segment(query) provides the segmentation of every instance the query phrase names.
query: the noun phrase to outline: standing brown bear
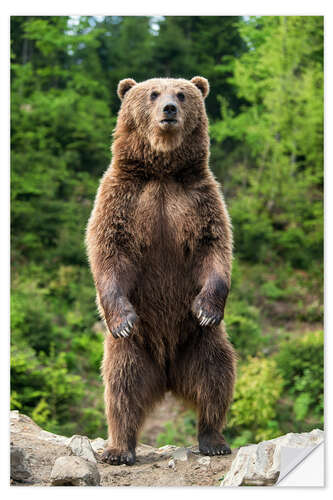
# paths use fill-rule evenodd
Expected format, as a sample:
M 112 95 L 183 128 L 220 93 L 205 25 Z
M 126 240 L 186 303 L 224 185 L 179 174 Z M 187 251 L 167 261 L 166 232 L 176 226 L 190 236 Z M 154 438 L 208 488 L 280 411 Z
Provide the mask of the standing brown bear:
M 227 454 L 231 451 L 220 432 L 232 398 L 235 373 L 235 355 L 221 322 L 230 285 L 232 254 L 232 236 L 230 222 L 222 195 L 208 165 L 209 149 L 208 122 L 204 102 L 209 90 L 208 80 L 195 76 L 191 81 L 183 79 L 155 78 L 138 84 L 132 79 L 121 80 L 118 86 L 118 94 L 122 102 L 114 135 L 112 164 L 102 178 L 87 229 L 86 241 L 91 268 L 95 283 L 99 309 L 111 334 L 106 337 L 102 372 L 104 377 L 106 410 L 109 432 L 109 445 L 102 458 L 110 464 L 134 464 L 138 433 L 148 412 L 169 390 L 198 409 L 198 438 L 200 451 L 207 455 Z

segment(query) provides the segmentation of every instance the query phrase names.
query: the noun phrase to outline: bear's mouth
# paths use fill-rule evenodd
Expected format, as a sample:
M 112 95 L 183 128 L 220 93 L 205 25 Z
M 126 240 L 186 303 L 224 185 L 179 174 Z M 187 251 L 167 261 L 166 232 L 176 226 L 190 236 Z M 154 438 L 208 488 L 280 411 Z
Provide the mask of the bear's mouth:
M 168 118 L 170 119 L 166 118 L 160 121 L 161 124 L 176 124 L 177 122 L 177 120 L 176 119 Z

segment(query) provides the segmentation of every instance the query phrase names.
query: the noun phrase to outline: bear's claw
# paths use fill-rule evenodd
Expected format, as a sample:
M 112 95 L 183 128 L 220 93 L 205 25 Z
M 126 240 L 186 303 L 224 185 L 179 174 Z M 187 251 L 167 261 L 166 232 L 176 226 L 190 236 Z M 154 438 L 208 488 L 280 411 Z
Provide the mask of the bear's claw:
M 114 338 L 127 338 L 132 332 L 134 324 L 136 320 L 136 314 L 135 316 L 132 314 L 124 321 L 114 330 L 111 331 L 112 334 Z
M 103 453 L 101 457 L 102 461 L 111 465 L 120 465 L 125 464 L 130 466 L 134 464 L 136 459 L 135 452 L 130 450 L 122 451 L 115 448 L 107 448 Z
M 204 447 L 200 448 L 200 452 L 205 455 L 211 456 L 220 455 L 224 455 L 231 454 L 231 449 L 226 445 L 221 445 L 223 446 L 213 447 Z
M 198 315 L 197 316 L 200 325 L 205 327 L 208 326 L 214 326 L 218 325 L 221 321 L 222 319 L 222 315 L 221 313 L 217 313 L 213 315 L 210 315 L 206 313 L 205 314 L 201 308 L 200 311 Z
M 224 438 L 219 432 L 215 431 L 208 433 L 204 433 L 199 436 L 199 450 L 202 454 L 210 456 L 219 455 L 224 455 L 231 454 L 231 450 Z
M 223 317 L 223 310 L 220 310 L 219 307 L 206 298 L 198 297 L 195 301 L 193 306 L 192 311 L 194 315 L 199 322 L 200 326 L 205 327 L 211 327 L 216 326 L 222 321 Z

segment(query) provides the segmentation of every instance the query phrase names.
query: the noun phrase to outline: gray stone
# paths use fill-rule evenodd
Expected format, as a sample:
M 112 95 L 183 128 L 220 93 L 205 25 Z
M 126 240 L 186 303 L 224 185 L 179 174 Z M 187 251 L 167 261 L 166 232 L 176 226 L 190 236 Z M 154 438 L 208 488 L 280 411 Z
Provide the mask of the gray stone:
M 171 457 L 173 453 L 176 449 L 177 451 L 177 446 L 173 445 L 166 445 L 161 447 L 160 447 L 156 450 L 160 455 L 162 457 Z
M 81 457 L 93 463 L 97 463 L 93 450 L 88 437 L 79 435 L 73 435 L 69 441 L 67 445 L 73 455 Z
M 65 457 L 60 457 L 55 461 L 50 478 L 51 484 L 55 486 L 93 486 L 100 485 L 100 476 L 96 464 L 83 459 L 82 457 L 72 456 L 63 456 Z
M 208 456 L 204 456 L 206 457 L 202 457 L 197 460 L 197 462 L 201 465 L 209 466 L 211 462 L 211 458 Z
M 177 461 L 187 461 L 189 458 L 191 451 L 186 448 L 177 448 L 172 454 L 173 459 Z
M 26 425 L 29 429 L 30 431 L 35 432 L 40 432 L 40 428 L 31 418 L 26 415 L 22 414 L 17 410 L 13 410 L 11 411 L 10 412 L 10 423 L 11 429 L 15 429 L 17 426 L 22 425 Z
M 107 445 L 107 440 L 101 439 L 103 438 L 98 437 L 93 440 L 90 440 L 90 442 L 91 446 L 94 451 L 95 452 L 100 451 L 105 449 Z
M 221 486 L 232 486 L 253 485 L 258 486 L 275 484 L 279 476 L 281 468 L 281 447 L 296 448 L 310 448 L 319 444 L 324 438 L 324 432 L 317 428 L 309 433 L 302 433 L 300 434 L 292 433 L 267 441 L 262 442 L 256 445 L 252 445 L 240 448 L 236 457 L 231 467 L 224 480 L 222 481 Z
M 28 478 L 30 478 L 31 474 L 27 457 L 23 449 L 19 447 L 11 445 L 10 450 L 10 475 L 11 479 L 21 482 L 27 482 Z
M 172 451 L 176 450 L 177 447 L 174 445 L 169 445 L 169 444 L 158 448 L 158 451 L 164 452 L 168 451 L 172 452 Z
M 191 452 L 198 447 L 189 447 L 189 460 L 184 461 L 174 460 L 171 453 L 179 448 L 171 445 L 158 449 L 142 443 L 137 446 L 137 461 L 132 468 L 125 465 L 114 466 L 104 463 L 100 460 L 101 452 L 107 443 L 100 438 L 91 441 L 92 448 L 94 444 L 97 450 L 96 454 L 97 464 L 88 461 L 70 454 L 70 450 L 66 444 L 71 440 L 64 436 L 58 436 L 50 432 L 45 432 L 28 417 L 16 411 L 11 413 L 11 440 L 12 446 L 20 448 L 24 455 L 26 470 L 31 472 L 31 476 L 26 478 L 26 474 L 15 479 L 11 479 L 11 485 L 25 485 L 48 486 L 52 484 L 50 480 L 52 469 L 54 468 L 52 480 L 55 484 L 82 485 L 98 482 L 90 470 L 85 470 L 90 465 L 97 466 L 100 477 L 100 486 L 112 487 L 117 486 L 191 486 L 195 485 L 216 486 L 218 477 L 224 476 L 231 465 L 234 456 L 216 457 L 211 458 L 212 467 L 203 467 L 197 463 L 198 456 Z M 61 476 L 55 465 L 56 459 L 61 457 L 67 464 L 67 470 L 63 470 Z M 79 473 L 75 470 L 77 459 L 81 465 L 83 461 L 85 472 Z M 167 466 L 171 459 L 170 467 Z M 198 469 L 202 470 L 198 475 Z
M 70 439 L 68 437 L 55 434 L 52 433 L 44 430 L 41 430 L 38 437 L 39 439 L 54 443 L 54 444 L 67 445 Z
M 289 434 L 273 440 L 243 448 L 239 455 L 235 449 L 231 455 L 206 457 L 200 456 L 197 446 L 182 448 L 169 445 L 156 449 L 148 445 L 139 444 L 137 448 L 137 462 L 132 468 L 125 465 L 111 466 L 98 460 L 97 464 L 76 456 L 68 456 L 69 450 L 67 444 L 71 439 L 44 431 L 28 417 L 14 410 L 11 414 L 11 466 L 12 484 L 46 486 L 53 485 L 99 485 L 108 487 L 121 486 L 217 486 L 218 482 L 224 478 L 223 486 L 236 484 L 271 484 L 276 481 L 277 471 L 281 470 L 279 463 L 279 450 L 283 451 L 287 448 L 303 453 L 305 449 L 315 446 L 323 440 L 323 432 L 319 430 L 304 434 Z M 108 442 L 100 438 L 91 440 L 91 446 L 99 455 Z M 246 473 L 242 470 L 241 455 L 249 468 Z M 255 471 L 257 476 L 251 475 L 250 465 Z M 227 475 L 232 465 L 233 473 Z M 258 464 L 249 463 L 250 459 Z M 236 462 L 236 454 L 238 462 L 239 468 Z M 264 466 L 266 472 L 261 471 Z
M 191 448 L 191 452 L 196 455 L 201 455 L 201 453 L 198 447 L 199 446 L 195 446 Z

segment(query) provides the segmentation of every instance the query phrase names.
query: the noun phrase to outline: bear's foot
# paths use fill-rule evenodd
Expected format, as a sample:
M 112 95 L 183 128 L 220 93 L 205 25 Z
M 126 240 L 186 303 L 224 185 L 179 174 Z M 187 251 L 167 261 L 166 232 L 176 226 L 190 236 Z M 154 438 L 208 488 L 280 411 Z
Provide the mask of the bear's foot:
M 136 459 L 135 451 L 128 450 L 122 451 L 116 448 L 107 448 L 102 455 L 101 459 L 102 461 L 111 465 L 122 465 L 120 464 L 133 465 Z
M 202 454 L 210 456 L 219 455 L 224 455 L 231 454 L 231 450 L 224 438 L 218 431 L 209 432 L 203 433 L 198 436 L 199 445 L 199 449 Z

